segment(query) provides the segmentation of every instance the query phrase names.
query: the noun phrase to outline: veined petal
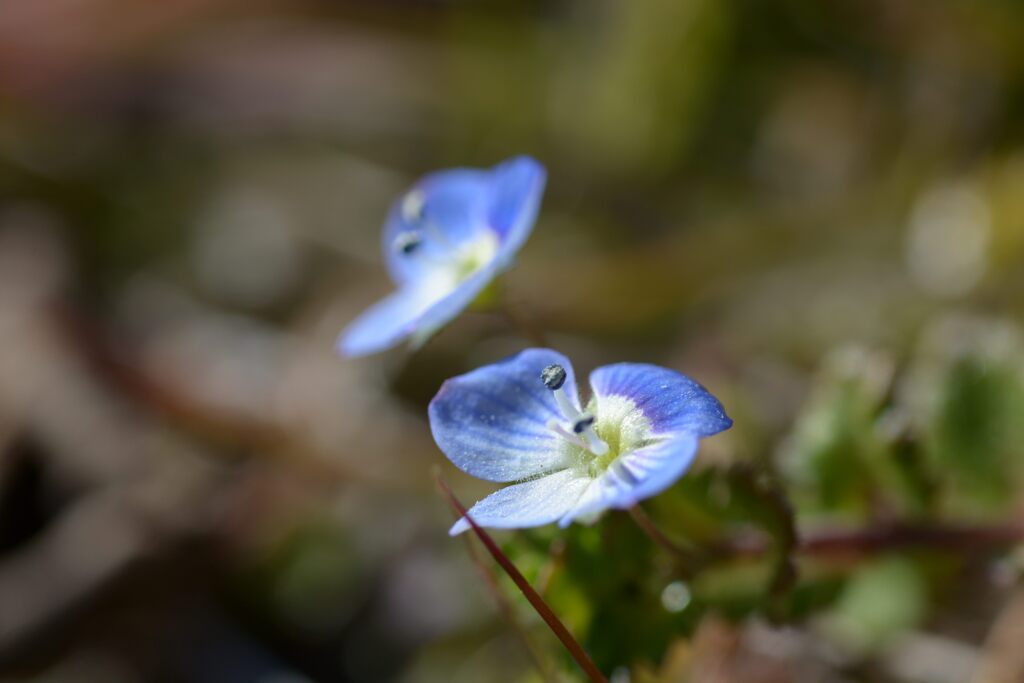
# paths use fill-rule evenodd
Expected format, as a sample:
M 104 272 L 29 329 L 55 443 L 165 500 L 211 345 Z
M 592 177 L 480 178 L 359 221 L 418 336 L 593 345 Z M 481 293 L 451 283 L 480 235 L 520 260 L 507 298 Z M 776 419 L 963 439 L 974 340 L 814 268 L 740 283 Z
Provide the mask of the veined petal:
M 590 376 L 590 384 L 596 396 L 622 396 L 631 400 L 651 423 L 654 435 L 663 435 L 682 432 L 703 436 L 709 436 L 729 428 L 732 423 L 719 401 L 697 382 L 677 372 L 656 365 L 629 363 L 620 363 L 597 368 Z
M 547 421 L 561 417 L 552 392 L 541 382 L 540 373 L 547 365 L 558 364 L 565 368 L 567 375 L 563 388 L 568 396 L 579 406 L 572 366 L 564 356 L 549 349 L 528 349 L 515 356 L 446 381 L 429 405 L 428 411 L 433 438 L 448 458 L 463 471 L 482 479 L 501 482 L 521 480 L 567 466 L 560 438 L 547 428 Z
M 427 288 L 406 288 L 393 293 L 372 306 L 362 314 L 343 331 L 338 341 L 338 350 L 345 356 L 354 357 L 382 351 L 395 345 L 410 335 L 416 328 L 418 322 L 426 310 L 435 302 L 432 296 L 438 296 Z
M 554 522 L 567 514 L 576 504 L 580 496 L 591 483 L 590 479 L 582 476 L 573 470 L 563 470 L 533 480 L 508 486 L 497 491 L 472 506 L 468 513 L 479 526 L 495 528 L 520 528 L 538 526 Z M 449 533 L 455 536 L 471 527 L 464 516 L 452 526 Z
M 645 498 L 655 495 L 669 487 L 689 468 L 697 452 L 698 437 L 691 433 L 681 433 L 668 439 L 620 456 L 588 486 L 573 509 L 559 520 L 560 526 L 565 527 L 576 519 L 611 508 L 628 508 Z

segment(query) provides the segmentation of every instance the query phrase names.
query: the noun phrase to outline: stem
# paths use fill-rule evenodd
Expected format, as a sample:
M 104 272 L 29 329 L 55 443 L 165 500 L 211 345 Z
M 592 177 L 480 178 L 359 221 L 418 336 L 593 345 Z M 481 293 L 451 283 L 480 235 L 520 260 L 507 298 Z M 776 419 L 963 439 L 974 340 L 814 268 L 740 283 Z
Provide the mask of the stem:
M 500 549 L 487 532 L 478 526 L 461 503 L 455 496 L 439 472 L 435 471 L 435 479 L 441 491 L 453 509 L 469 523 L 472 530 L 495 560 L 509 576 L 580 667 L 593 683 L 607 683 L 607 680 L 568 630 L 553 611 L 508 558 Z
M 973 551 L 1017 543 L 1024 541 L 1024 524 L 1019 523 L 985 526 L 918 524 L 895 523 L 887 525 L 851 530 L 825 530 L 804 534 L 793 550 L 798 554 L 812 557 L 859 556 L 885 551 L 912 548 L 928 548 L 958 552 Z M 770 546 L 762 536 L 747 536 L 728 541 L 722 548 L 727 555 L 755 557 L 766 553 Z

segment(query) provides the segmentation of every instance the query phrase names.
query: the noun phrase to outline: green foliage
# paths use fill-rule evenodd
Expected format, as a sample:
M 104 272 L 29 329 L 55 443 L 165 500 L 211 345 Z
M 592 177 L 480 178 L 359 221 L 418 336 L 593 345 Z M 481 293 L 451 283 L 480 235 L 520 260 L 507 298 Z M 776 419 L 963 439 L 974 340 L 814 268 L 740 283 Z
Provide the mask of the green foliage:
M 955 514 L 972 514 L 997 512 L 1013 505 L 1024 474 L 1024 423 L 1024 354 L 1018 329 L 1004 322 L 952 317 L 936 325 L 925 342 L 912 378 L 911 395 L 917 402 L 915 415 L 924 438 L 927 456 L 943 486 L 944 505 Z
M 810 510 L 833 516 L 863 517 L 871 507 L 876 481 L 872 465 L 887 457 L 886 445 L 880 438 L 877 422 L 887 395 L 892 372 L 891 361 L 881 354 L 850 348 L 835 353 L 825 361 L 810 398 L 798 417 L 783 454 L 783 464 L 797 504 Z
M 910 559 L 893 556 L 876 559 L 858 569 L 849 579 L 828 616 L 827 627 L 844 645 L 860 652 L 891 646 L 895 637 L 918 625 L 927 612 L 927 588 L 924 578 Z

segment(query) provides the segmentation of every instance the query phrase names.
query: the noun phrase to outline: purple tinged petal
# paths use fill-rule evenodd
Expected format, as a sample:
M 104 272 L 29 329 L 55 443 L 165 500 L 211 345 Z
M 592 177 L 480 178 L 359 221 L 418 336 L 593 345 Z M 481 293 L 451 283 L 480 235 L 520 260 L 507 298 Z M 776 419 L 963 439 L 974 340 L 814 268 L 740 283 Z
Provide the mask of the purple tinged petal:
M 546 427 L 548 420 L 561 417 L 551 391 L 543 385 L 539 375 L 546 365 L 561 364 L 568 374 L 563 388 L 578 406 L 575 380 L 569 360 L 555 351 L 544 349 L 528 349 L 515 356 L 446 381 L 430 404 L 428 411 L 432 433 L 437 444 L 449 459 L 462 470 L 481 479 L 500 482 L 521 480 L 565 467 L 564 457 L 559 438 Z
M 653 431 L 657 436 L 681 432 L 691 433 L 702 437 L 709 436 L 729 428 L 732 423 L 719 401 L 697 382 L 686 376 L 663 367 L 648 364 L 620 363 L 597 368 L 590 376 L 590 382 L 593 392 L 598 396 L 622 396 L 632 400 L 651 422 Z
M 572 470 L 563 470 L 536 479 L 502 488 L 475 504 L 468 513 L 479 526 L 495 528 L 521 528 L 538 526 L 554 522 L 568 514 L 591 481 Z M 470 528 L 468 521 L 463 517 L 452 526 L 449 533 L 455 536 Z
M 573 520 L 611 508 L 622 509 L 630 507 L 641 500 L 659 493 L 666 489 L 681 477 L 692 463 L 697 452 L 698 440 L 697 435 L 684 433 L 619 457 L 587 487 L 575 507 L 560 520 L 559 525 L 566 528 Z

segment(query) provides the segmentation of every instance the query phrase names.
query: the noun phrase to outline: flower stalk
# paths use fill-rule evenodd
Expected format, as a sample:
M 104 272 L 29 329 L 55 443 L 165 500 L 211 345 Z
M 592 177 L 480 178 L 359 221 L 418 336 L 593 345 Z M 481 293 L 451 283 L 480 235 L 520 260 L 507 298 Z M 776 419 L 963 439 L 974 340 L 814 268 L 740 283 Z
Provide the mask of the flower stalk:
M 435 472 L 435 478 L 439 489 L 455 512 L 468 523 L 473 532 L 495 560 L 512 580 L 580 667 L 593 683 L 607 683 L 607 680 L 580 645 L 550 607 L 501 550 L 487 532 L 477 525 L 466 509 L 454 494 L 439 472 Z

